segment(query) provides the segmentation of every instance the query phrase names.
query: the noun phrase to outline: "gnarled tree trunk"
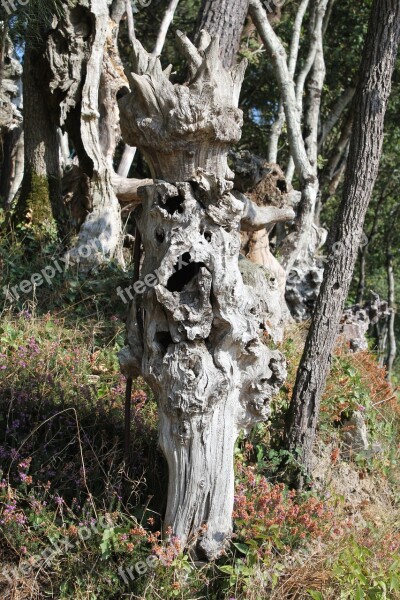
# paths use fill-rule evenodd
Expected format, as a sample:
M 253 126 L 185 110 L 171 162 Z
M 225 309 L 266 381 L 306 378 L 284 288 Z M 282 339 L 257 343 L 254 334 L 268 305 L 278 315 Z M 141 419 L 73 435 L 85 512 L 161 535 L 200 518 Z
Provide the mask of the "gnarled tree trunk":
M 21 146 L 23 152 L 22 118 L 19 108 L 21 95 L 21 83 L 22 67 L 14 55 L 14 49 L 6 31 L 3 30 L 0 42 L 0 159 L 0 196 L 4 206 L 7 210 L 15 194 L 14 189 L 19 187 L 22 179 L 21 174 Z
M 258 207 L 243 195 L 232 193 L 231 173 L 227 164 L 228 147 L 241 137 L 242 114 L 237 107 L 244 70 L 244 63 L 231 71 L 224 70 L 219 58 L 219 45 L 203 32 L 200 42 L 202 54 L 180 33 L 179 40 L 188 60 L 191 77 L 188 85 L 171 85 L 158 60 L 147 54 L 137 41 L 135 45 L 136 60 L 131 85 L 133 92 L 120 101 L 122 131 L 125 142 L 143 151 L 158 182 L 143 189 L 143 202 L 137 222 L 143 241 L 145 256 L 141 276 L 145 293 L 136 296 L 131 309 L 128 327 L 128 345 L 120 354 L 122 371 L 128 376 L 142 374 L 154 391 L 160 414 L 160 443 L 169 464 L 169 491 L 165 525 L 200 557 L 214 558 L 222 551 L 231 533 L 234 492 L 233 451 L 239 431 L 267 418 L 269 401 L 285 380 L 285 360 L 278 350 L 271 350 L 260 338 L 260 312 L 268 313 L 268 303 L 273 286 L 264 280 L 263 298 L 244 284 L 239 266 L 240 226 L 243 221 L 247 227 L 262 228 L 273 222 L 293 218 L 293 210 Z
M 68 255 L 80 261 L 83 269 L 94 267 L 105 260 L 113 259 L 123 265 L 122 246 L 122 225 L 119 199 L 136 204 L 140 201 L 137 194 L 138 181 L 123 178 L 114 173 L 113 160 L 115 149 L 120 137 L 117 95 L 122 90 L 128 91 L 128 84 L 118 52 L 117 39 L 120 21 L 125 11 L 125 1 L 92 0 L 82 4 L 66 3 L 64 13 L 48 36 L 47 55 L 51 95 L 47 102 L 58 110 L 60 126 L 67 132 L 79 159 L 79 165 L 83 173 L 82 178 L 89 181 L 89 202 L 90 206 L 79 232 L 77 243 Z M 89 256 L 82 259 L 78 250 L 87 244 L 98 248 L 98 252 L 91 252 Z

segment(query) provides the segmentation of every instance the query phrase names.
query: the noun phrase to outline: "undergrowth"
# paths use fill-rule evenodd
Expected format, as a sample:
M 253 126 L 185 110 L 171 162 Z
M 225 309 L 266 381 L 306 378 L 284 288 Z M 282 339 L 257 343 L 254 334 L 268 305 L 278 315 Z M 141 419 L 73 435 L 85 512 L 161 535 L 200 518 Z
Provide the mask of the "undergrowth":
M 296 494 L 278 480 L 284 416 L 290 397 L 306 331 L 305 326 L 293 326 L 281 348 L 288 360 L 289 379 L 272 406 L 271 423 L 258 425 L 248 437 L 241 436 L 235 448 L 235 480 L 234 534 L 225 554 L 213 564 L 196 564 L 181 548 L 178 539 L 162 534 L 167 486 L 167 468 L 157 445 L 157 407 L 150 391 L 140 379 L 135 381 L 132 396 L 131 452 L 127 465 L 123 453 L 123 401 L 126 381 L 119 371 L 116 355 L 124 343 L 126 306 L 116 297 L 115 285 L 129 285 L 130 276 L 112 264 L 95 277 L 69 271 L 56 276 L 52 282 L 10 304 L 4 297 L 0 329 L 0 565 L 0 597 L 6 599 L 43 598 L 106 600 L 125 598 L 168 599 L 292 599 L 313 598 L 317 600 L 400 598 L 399 556 L 400 538 L 398 462 L 400 416 L 397 395 L 386 382 L 385 375 L 370 352 L 352 354 L 344 347 L 337 348 L 322 404 L 319 443 L 328 450 L 333 475 L 342 464 L 353 470 L 361 480 L 371 478 L 390 489 L 390 503 L 376 520 L 349 510 L 348 501 L 327 486 Z M 54 259 L 54 247 L 47 246 L 28 256 L 21 241 L 11 249 L 3 241 L 0 250 L 4 280 L 13 286 Z M 364 414 L 372 452 L 343 458 L 341 434 L 354 410 Z

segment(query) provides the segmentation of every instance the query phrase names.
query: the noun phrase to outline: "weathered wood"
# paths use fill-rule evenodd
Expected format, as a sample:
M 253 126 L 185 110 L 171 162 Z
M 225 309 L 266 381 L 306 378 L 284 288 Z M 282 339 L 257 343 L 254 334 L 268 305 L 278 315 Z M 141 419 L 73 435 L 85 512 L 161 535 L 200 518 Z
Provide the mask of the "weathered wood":
M 123 264 L 122 249 L 122 226 L 119 202 L 112 181 L 114 174 L 112 162 L 116 146 L 120 138 L 118 106 L 116 100 L 117 93 L 124 88 L 128 91 L 128 86 L 116 45 L 119 21 L 125 10 L 125 2 L 118 0 L 111 4 L 105 0 L 91 0 L 83 4 L 66 3 L 63 17 L 56 21 L 48 37 L 46 56 L 50 75 L 50 93 L 49 104 L 57 105 L 60 126 L 67 131 L 77 153 L 80 167 L 90 180 L 90 209 L 80 229 L 77 244 L 69 253 L 73 259 L 80 259 L 81 268 L 91 268 L 107 259 L 114 259 Z M 93 253 L 85 261 L 79 258 L 78 248 L 95 240 L 100 252 Z
M 212 559 L 220 554 L 231 534 L 234 491 L 233 450 L 239 431 L 267 418 L 270 400 L 285 380 L 285 361 L 280 352 L 265 345 L 260 337 L 266 321 L 277 322 L 276 315 L 270 313 L 268 292 L 262 298 L 244 284 L 239 264 L 240 224 L 251 206 L 249 200 L 233 193 L 232 174 L 226 165 L 229 146 L 240 138 L 242 117 L 238 102 L 245 64 L 229 72 L 223 68 L 219 58 L 218 41 L 214 40 L 202 52 L 181 35 L 180 40 L 190 63 L 192 76 L 188 85 L 172 85 L 161 69 L 160 61 L 149 55 L 136 43 L 135 71 L 132 75 L 132 93 L 120 100 L 122 133 L 126 142 L 140 148 L 145 154 L 157 182 L 142 189 L 142 207 L 138 209 L 137 223 L 142 236 L 145 255 L 141 275 L 145 293 L 136 295 L 130 313 L 127 336 L 128 345 L 120 354 L 121 366 L 126 377 L 142 374 L 155 393 L 160 413 L 159 440 L 169 465 L 169 491 L 165 523 L 198 557 Z M 245 261 L 252 269 L 250 277 L 264 279 L 265 288 L 274 288 L 263 269 Z M 265 219 L 264 226 L 277 217 L 275 212 Z
M 275 224 L 292 220 L 296 216 L 293 208 L 297 199 L 297 194 L 287 182 L 283 173 L 278 165 L 268 163 L 266 160 L 245 151 L 230 154 L 233 169 L 235 173 L 235 189 L 245 193 L 252 203 L 245 202 L 248 206 L 246 218 L 242 220 L 242 252 L 249 260 L 263 267 L 276 278 L 281 293 L 280 304 L 285 307 L 286 272 L 270 250 L 269 235 Z M 265 222 L 271 223 L 267 228 Z M 264 214 L 268 218 L 263 218 Z M 273 215 L 275 210 L 275 219 Z
M 315 219 L 319 188 L 317 160 L 318 152 L 318 131 L 321 97 L 325 75 L 323 47 L 323 29 L 328 0 L 311 0 L 310 5 L 310 44 L 307 57 L 295 81 L 294 77 L 298 46 L 298 37 L 306 6 L 305 1 L 300 4 L 295 26 L 295 38 L 288 58 L 283 44 L 272 28 L 261 0 L 250 0 L 250 13 L 265 46 L 271 55 L 280 89 L 287 126 L 287 133 L 290 146 L 291 157 L 286 172 L 286 180 L 291 183 L 295 168 L 299 179 L 301 190 L 301 199 L 297 207 L 294 225 L 279 247 L 280 262 L 288 275 L 289 286 L 286 298 L 292 314 L 297 319 L 309 318 L 318 293 L 323 273 L 322 265 L 315 258 L 320 245 L 326 240 L 326 232 L 315 223 Z M 303 137 L 302 121 L 304 89 L 306 80 L 310 73 L 309 94 L 309 101 L 305 116 L 305 129 Z M 275 149 L 283 118 L 280 114 L 270 149 L 270 156 L 275 157 Z

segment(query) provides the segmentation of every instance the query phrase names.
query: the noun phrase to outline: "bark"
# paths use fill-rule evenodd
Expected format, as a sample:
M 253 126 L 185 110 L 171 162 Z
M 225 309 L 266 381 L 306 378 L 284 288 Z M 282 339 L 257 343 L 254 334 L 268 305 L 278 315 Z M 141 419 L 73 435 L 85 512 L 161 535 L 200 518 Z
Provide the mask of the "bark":
M 360 71 L 360 81 L 356 96 L 355 118 L 350 148 L 348 168 L 346 172 L 342 202 L 337 219 L 337 247 L 326 268 L 320 294 L 317 301 L 303 356 L 299 368 L 287 419 L 286 434 L 286 447 L 297 459 L 302 469 L 296 471 L 296 482 L 300 488 L 311 471 L 312 463 L 312 454 L 319 414 L 320 399 L 323 391 L 341 316 L 351 280 L 363 231 L 365 216 L 377 175 L 382 148 L 384 118 L 391 87 L 391 80 L 399 43 L 400 31 L 400 6 L 397 0 L 374 0 Z
M 179 3 L 179 0 L 171 0 L 167 8 L 160 26 L 155 46 L 153 50 L 153 56 L 159 56 L 163 49 L 166 39 L 167 34 L 170 26 L 173 20 L 175 12 Z
M 381 323 L 378 322 L 376 325 L 376 335 L 378 354 L 378 365 L 384 369 L 387 357 L 388 339 L 388 319 L 385 319 L 385 321 Z
M 235 176 L 234 185 L 236 190 L 247 195 L 258 207 L 274 207 L 288 209 L 288 213 L 284 217 L 286 222 L 295 216 L 293 209 L 297 193 L 286 182 L 284 174 L 278 165 L 269 163 L 265 160 L 246 151 L 236 153 L 232 152 L 230 156 Z M 282 306 L 285 306 L 286 273 L 271 251 L 269 237 L 273 227 L 256 229 L 254 222 L 247 231 L 246 226 L 242 221 L 242 253 L 252 262 L 265 268 L 269 273 L 275 277 L 281 294 L 280 301 Z
M 387 268 L 388 290 L 388 307 L 390 312 L 388 322 L 388 353 L 386 363 L 388 381 L 391 381 L 392 373 L 397 350 L 395 330 L 395 319 L 396 315 L 395 298 L 395 286 L 394 263 L 394 258 L 389 249 L 387 256 Z
M 125 4 L 123 0 L 114 1 L 110 7 L 108 0 L 93 0 L 87 5 L 67 5 L 64 16 L 50 33 L 47 48 L 47 58 L 50 77 L 51 102 L 57 106 L 61 126 L 66 130 L 79 158 L 79 166 L 90 181 L 90 209 L 81 227 L 76 246 L 68 253 L 73 260 L 79 260 L 78 248 L 87 244 L 99 248 L 99 252 L 91 252 L 87 259 L 80 261 L 82 270 L 92 268 L 106 260 L 113 259 L 122 264 L 122 226 L 120 205 L 113 184 L 114 171 L 112 162 L 116 146 L 120 138 L 117 94 L 123 89 L 128 90 L 128 82 L 124 74 L 116 45 L 120 21 L 125 11 Z M 125 184 L 125 193 L 128 185 L 132 185 L 136 193 L 135 180 Z
M 96 256 L 91 255 L 88 266 L 92 266 L 98 262 L 102 262 L 103 258 L 110 259 L 115 258 L 118 262 L 123 263 L 122 252 L 122 227 L 119 204 L 111 182 L 112 160 L 117 142 L 118 128 L 118 114 L 116 104 L 116 94 L 125 81 L 121 67 L 116 61 L 117 55 L 112 44 L 115 25 L 110 19 L 106 0 L 92 0 L 91 12 L 95 21 L 94 39 L 86 69 L 86 77 L 82 92 L 81 117 L 81 124 L 80 128 L 83 146 L 87 155 L 93 166 L 91 181 L 92 212 L 88 216 L 81 228 L 77 244 L 77 248 L 95 241 L 99 242 L 102 251 Z M 76 259 L 76 249 L 71 249 L 70 255 Z
M 137 149 L 128 145 L 125 145 L 122 157 L 119 165 L 117 175 L 123 178 L 128 178 L 129 173 L 131 169 L 133 161 L 135 157 Z
M 397 207 L 390 212 L 389 222 L 386 228 L 386 263 L 388 294 L 388 310 L 389 312 L 387 322 L 387 341 L 388 345 L 387 354 L 385 358 L 385 364 L 387 371 L 387 378 L 391 382 L 394 362 L 396 358 L 397 348 L 395 330 L 396 309 L 395 286 L 395 276 L 394 265 L 395 257 L 393 251 L 394 240 L 393 239 L 397 228 L 397 224 L 400 213 L 400 207 Z
M 159 56 L 163 50 L 168 32 L 170 26 L 173 20 L 179 1 L 180 0 L 171 0 L 162 20 L 158 34 L 155 46 L 152 52 L 153 56 Z M 129 174 L 132 164 L 136 154 L 136 148 L 126 145 L 125 146 L 123 154 L 118 170 L 118 175 L 127 178 Z M 128 19 L 128 29 L 130 42 L 133 43 L 135 37 L 134 23 L 132 7 L 130 0 L 127 0 L 126 4 L 126 8 Z
M 221 59 L 224 67 L 230 67 L 234 65 L 236 61 L 236 57 L 240 47 L 241 38 L 243 29 L 248 12 L 249 4 L 249 0 L 202 0 L 197 27 L 198 33 L 205 29 L 212 37 L 219 36 L 220 44 Z
M 17 106 L 17 100 L 20 95 L 22 68 L 20 64 L 16 59 L 14 55 L 14 48 L 5 30 L 0 43 L 2 44 L 0 66 L 0 135 L 8 131 L 15 127 L 20 125 L 22 118 Z
M 288 70 L 289 74 L 293 79 L 295 74 L 300 44 L 300 39 L 304 17 L 309 4 L 310 0 L 302 0 L 299 6 L 294 23 L 289 54 L 288 65 Z M 281 100 L 277 119 L 272 128 L 269 142 L 268 157 L 268 161 L 275 164 L 278 160 L 278 145 L 280 137 L 285 121 L 285 117 L 284 104 Z
M 259 207 L 241 194 L 232 194 L 232 174 L 227 165 L 228 147 L 240 139 L 242 122 L 238 101 L 245 67 L 243 63 L 231 71 L 224 70 L 220 61 L 218 41 L 202 36 L 202 54 L 180 33 L 180 46 L 185 53 L 192 76 L 187 85 L 171 85 L 160 64 L 136 43 L 135 73 L 131 75 L 133 93 L 120 100 L 122 133 L 125 141 L 143 151 L 158 183 L 142 189 L 143 202 L 137 221 L 145 252 L 141 275 L 145 291 L 134 298 L 128 323 L 128 345 L 120 354 L 122 371 L 129 377 L 141 374 L 152 388 L 159 406 L 159 440 L 169 465 L 169 491 L 165 523 L 197 557 L 212 559 L 220 554 L 231 534 L 234 491 L 233 450 L 239 432 L 266 418 L 270 400 L 280 387 L 285 377 L 285 362 L 281 354 L 263 344 L 260 338 L 260 321 L 275 320 L 267 308 L 274 286 L 259 269 L 244 259 L 239 262 L 251 265 L 253 281 L 263 281 L 262 298 L 255 288 L 244 285 L 238 261 L 240 248 L 240 226 L 242 221 L 249 227 L 266 227 L 270 222 L 285 218 L 282 210 L 274 207 Z
M 56 219 L 60 224 L 62 215 L 61 192 L 61 177 L 59 155 L 59 147 L 57 133 L 57 120 L 47 106 L 43 92 L 44 83 L 43 76 L 43 56 L 42 51 L 32 49 L 28 46 L 25 53 L 23 74 L 24 136 L 24 174 L 21 192 L 16 209 L 16 220 L 27 224 L 31 228 L 37 240 L 46 239 L 49 235 L 53 235 L 56 228 Z
M 20 102 L 22 66 L 14 57 L 14 50 L 6 30 L 3 29 L 0 42 L 1 46 L 0 51 L 0 168 L 0 195 L 4 208 L 8 209 L 14 194 L 15 185 L 21 183 L 20 170 L 21 162 L 20 158 L 22 123 L 22 116 L 19 109 Z
M 24 139 L 22 127 L 14 127 L 4 135 L 2 153 L 3 151 L 3 159 L 1 164 L 0 183 L 0 196 L 3 200 L 4 207 L 7 211 L 11 206 L 12 202 L 21 185 L 24 171 Z
M 314 7 L 314 15 L 313 38 L 307 61 L 300 74 L 296 86 L 290 71 L 286 54 L 284 47 L 271 26 L 260 0 L 250 0 L 250 13 L 256 25 L 264 44 L 270 53 L 273 60 L 285 111 L 291 153 L 300 181 L 302 189 L 302 198 L 298 208 L 298 212 L 295 229 L 285 242 L 285 248 L 281 249 L 281 263 L 288 273 L 297 260 L 314 253 L 315 249 L 309 247 L 316 201 L 319 190 L 316 165 L 313 156 L 309 155 L 302 135 L 301 118 L 301 109 L 302 105 L 300 91 L 304 86 L 305 77 L 314 63 L 317 52 L 322 53 L 322 32 L 323 18 L 326 10 L 327 0 L 316 0 Z M 315 71 L 315 89 L 313 107 L 318 105 L 318 94 L 320 95 L 324 76 L 323 57 L 321 57 Z M 312 151 L 316 143 L 309 138 L 308 149 Z M 314 137 L 318 128 L 313 123 Z
M 304 90 L 307 78 L 312 71 L 312 81 L 310 85 L 311 95 L 309 102 L 312 114 L 314 113 L 312 120 L 316 120 L 315 124 L 309 117 L 308 127 L 314 128 L 318 127 L 319 119 L 319 105 L 316 114 L 314 108 L 316 104 L 320 104 L 320 102 L 325 74 L 325 70 L 323 50 L 323 30 L 324 18 L 327 8 L 328 0 L 314 0 L 312 7 L 310 30 L 310 45 L 307 57 L 303 66 L 296 80 L 296 95 L 297 109 L 301 119 L 303 112 L 303 106 Z M 291 184 L 295 170 L 295 161 L 291 155 L 286 171 L 286 179 Z M 318 132 L 316 131 L 314 135 L 315 140 L 308 139 L 312 146 L 317 143 Z M 305 144 L 306 152 L 310 160 L 311 165 L 314 166 L 307 147 L 307 143 L 305 139 Z M 310 110 L 306 114 L 306 121 L 309 116 Z M 307 207 L 307 199 L 304 206 Z M 318 171 L 314 168 L 315 173 Z

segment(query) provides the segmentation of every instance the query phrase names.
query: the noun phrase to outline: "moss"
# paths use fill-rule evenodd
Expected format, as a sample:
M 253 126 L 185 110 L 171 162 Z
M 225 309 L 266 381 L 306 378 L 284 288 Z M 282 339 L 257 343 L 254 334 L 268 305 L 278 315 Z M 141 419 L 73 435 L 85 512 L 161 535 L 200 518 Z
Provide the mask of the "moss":
M 35 173 L 31 173 L 30 177 L 26 177 L 23 185 L 14 216 L 14 225 L 30 232 L 37 241 L 42 242 L 53 239 L 57 232 L 57 225 L 53 215 L 52 203 L 51 202 L 52 193 L 57 191 L 54 188 L 54 182 L 49 178 Z

